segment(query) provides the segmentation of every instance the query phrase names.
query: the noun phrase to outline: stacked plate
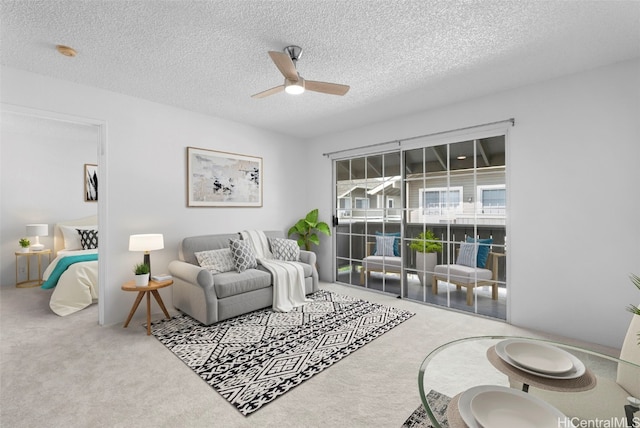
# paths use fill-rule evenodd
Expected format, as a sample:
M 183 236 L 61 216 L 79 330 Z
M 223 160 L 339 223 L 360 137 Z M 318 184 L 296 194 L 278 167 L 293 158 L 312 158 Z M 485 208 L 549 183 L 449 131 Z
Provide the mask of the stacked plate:
M 575 427 L 572 421 L 556 408 L 536 397 L 518 390 L 506 387 L 491 385 L 472 387 L 460 395 L 458 406 L 463 421 L 471 428 L 556 428 L 560 426 L 569 427 Z
M 574 379 L 580 377 L 585 373 L 586 369 L 585 365 L 576 357 L 570 353 L 552 345 L 536 342 L 518 339 L 507 339 L 496 344 L 495 349 L 498 356 L 507 363 L 521 370 L 534 375 L 554 379 Z

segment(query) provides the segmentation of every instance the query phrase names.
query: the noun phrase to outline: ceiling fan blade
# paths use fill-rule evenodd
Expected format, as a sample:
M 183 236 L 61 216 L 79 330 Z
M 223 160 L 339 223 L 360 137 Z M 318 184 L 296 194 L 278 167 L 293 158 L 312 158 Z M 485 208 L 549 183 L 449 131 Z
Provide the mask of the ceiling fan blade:
M 305 89 L 308 90 L 323 93 L 342 96 L 346 94 L 349 90 L 351 86 L 345 85 L 325 82 L 305 80 Z
M 280 92 L 284 90 L 284 85 L 280 85 L 269 89 L 255 94 L 250 97 L 254 98 L 263 98 Z
M 272 51 L 268 51 L 270 57 L 284 77 L 294 81 L 298 81 L 298 74 L 295 66 L 292 60 L 288 54 L 282 52 Z

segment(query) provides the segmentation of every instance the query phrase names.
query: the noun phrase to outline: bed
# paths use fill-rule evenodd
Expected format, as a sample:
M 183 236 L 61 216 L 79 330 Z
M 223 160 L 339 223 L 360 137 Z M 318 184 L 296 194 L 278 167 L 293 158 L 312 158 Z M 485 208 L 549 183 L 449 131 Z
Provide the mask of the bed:
M 98 301 L 97 219 L 96 215 L 79 219 L 57 223 L 54 228 L 54 252 L 56 256 L 43 273 L 43 283 L 42 288 L 53 290 L 50 300 L 50 307 L 53 312 L 60 316 L 70 315 L 87 307 Z M 77 230 L 82 230 L 82 236 Z

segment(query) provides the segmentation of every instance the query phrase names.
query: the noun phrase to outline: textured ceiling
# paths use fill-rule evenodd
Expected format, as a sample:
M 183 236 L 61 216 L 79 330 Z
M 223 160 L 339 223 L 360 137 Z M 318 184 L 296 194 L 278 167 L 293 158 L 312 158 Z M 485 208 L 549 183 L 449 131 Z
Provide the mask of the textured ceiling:
M 640 56 L 640 1 L 556 1 L 298 0 L 126 1 L 0 0 L 1 38 L 0 64 L 64 79 L 306 138 L 356 127 L 414 112 Z M 351 91 L 343 97 L 307 92 L 297 97 L 281 93 L 259 100 L 249 96 L 282 83 L 282 77 L 268 56 L 268 50 L 278 50 L 295 43 L 305 49 L 297 67 L 304 78 L 351 85 Z M 71 45 L 79 54 L 73 59 L 56 53 L 55 44 Z

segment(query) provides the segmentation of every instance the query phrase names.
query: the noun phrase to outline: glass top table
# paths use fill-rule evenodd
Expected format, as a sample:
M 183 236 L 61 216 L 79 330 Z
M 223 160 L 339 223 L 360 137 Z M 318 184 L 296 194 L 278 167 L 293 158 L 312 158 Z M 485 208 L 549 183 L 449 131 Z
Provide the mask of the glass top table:
M 536 408 L 556 412 L 559 417 L 552 425 L 559 427 L 640 427 L 639 401 L 634 401 L 631 393 L 640 394 L 640 366 L 611 356 L 570 345 L 545 340 L 511 336 L 482 336 L 461 339 L 438 347 L 425 358 L 419 370 L 418 383 L 422 403 L 434 427 L 480 427 L 479 418 L 485 422 L 490 415 L 503 411 L 502 417 L 495 417 L 494 421 L 504 420 L 504 412 L 513 412 L 516 407 L 510 408 L 512 397 L 514 406 L 521 405 L 522 400 Z M 569 367 L 545 367 L 545 374 L 534 370 L 535 364 L 548 364 L 549 360 L 537 361 L 538 351 L 549 352 L 558 357 L 553 363 L 571 361 Z M 498 401 L 486 401 L 492 394 L 500 401 L 493 409 L 486 410 Z M 530 354 L 517 355 L 516 350 L 525 350 Z M 530 360 L 534 366 L 528 366 Z

